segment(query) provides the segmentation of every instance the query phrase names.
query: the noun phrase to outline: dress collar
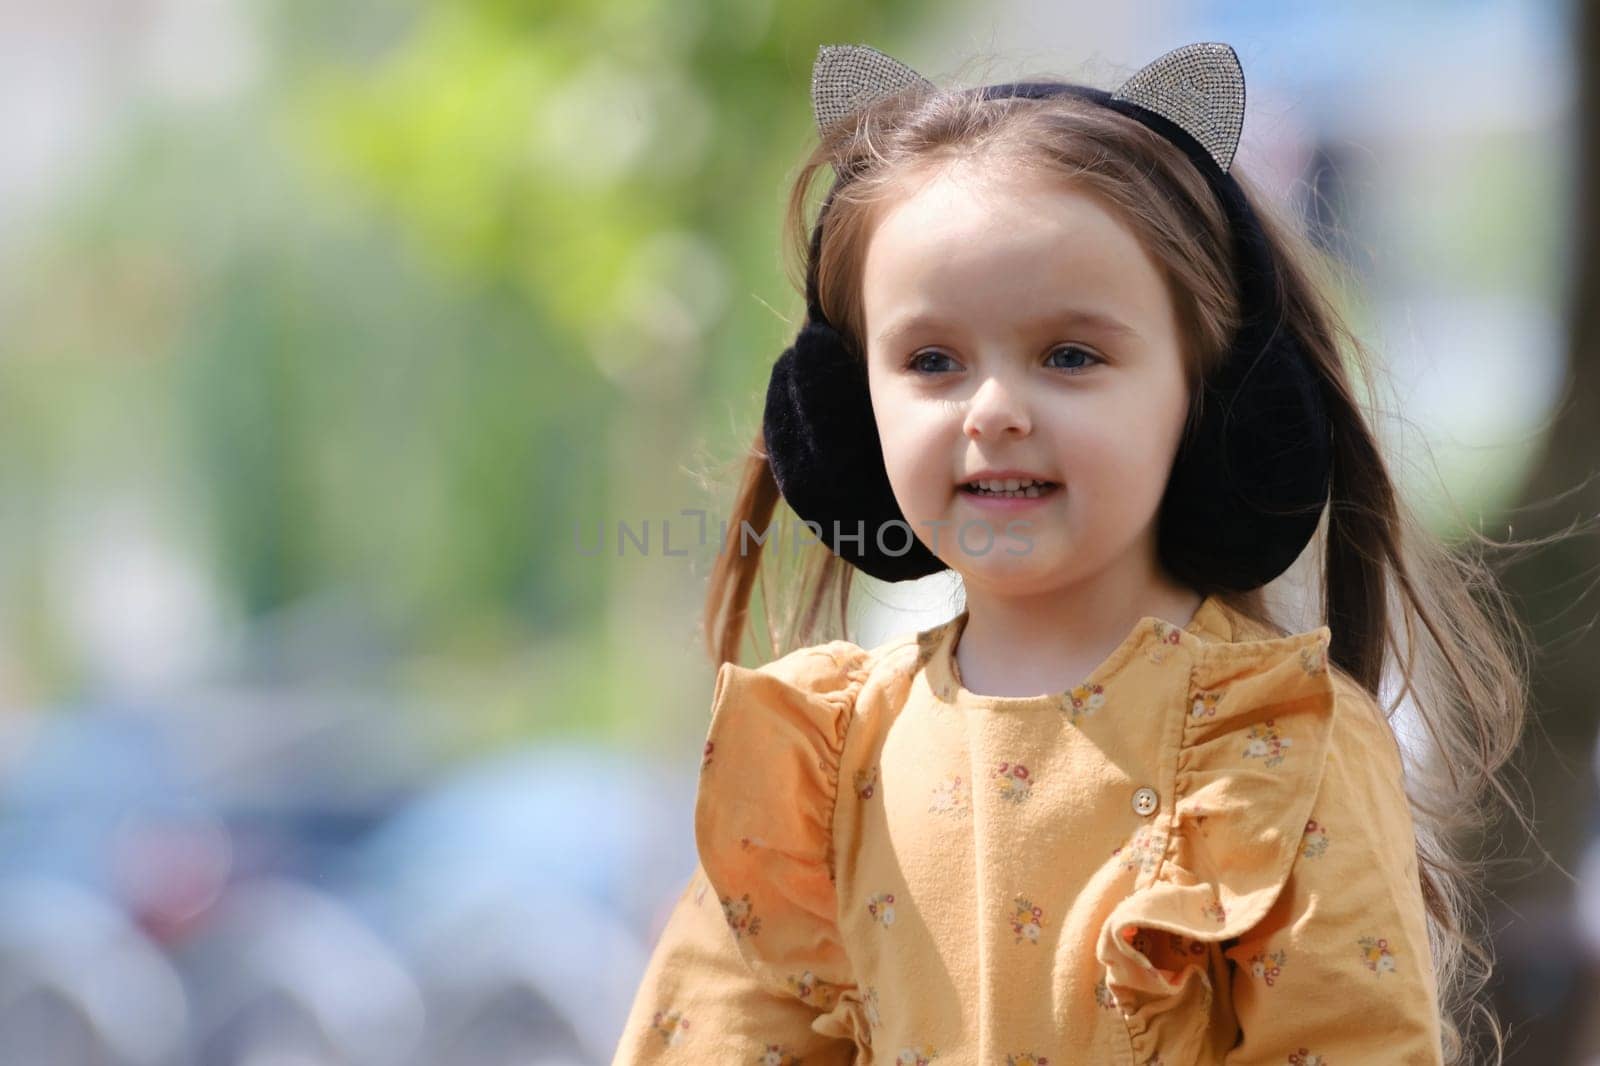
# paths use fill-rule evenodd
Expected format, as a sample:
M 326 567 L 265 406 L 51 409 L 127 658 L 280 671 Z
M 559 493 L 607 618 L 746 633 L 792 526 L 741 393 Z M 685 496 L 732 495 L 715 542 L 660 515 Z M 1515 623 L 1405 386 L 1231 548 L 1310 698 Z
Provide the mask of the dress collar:
M 946 702 L 999 710 L 1057 709 L 1071 702 L 1074 693 L 1104 683 L 1142 649 L 1159 644 L 1231 643 L 1239 640 L 1271 638 L 1272 634 L 1225 604 L 1216 593 L 1205 597 L 1190 620 L 1184 626 L 1153 616 L 1143 616 L 1098 666 L 1072 691 L 1015 697 L 995 696 L 970 692 L 963 686 L 955 656 L 956 647 L 970 617 L 967 608 L 946 622 L 919 634 L 928 682 L 933 692 Z

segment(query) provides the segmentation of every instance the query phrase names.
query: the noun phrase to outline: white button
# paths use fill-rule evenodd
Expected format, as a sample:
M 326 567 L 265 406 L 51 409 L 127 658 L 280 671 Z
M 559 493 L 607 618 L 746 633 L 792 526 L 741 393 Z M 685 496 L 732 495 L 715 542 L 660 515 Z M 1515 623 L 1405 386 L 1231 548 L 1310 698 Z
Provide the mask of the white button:
M 1142 816 L 1149 815 L 1157 809 L 1158 803 L 1158 796 L 1155 790 L 1149 787 L 1141 787 L 1134 792 L 1133 803 L 1134 810 Z

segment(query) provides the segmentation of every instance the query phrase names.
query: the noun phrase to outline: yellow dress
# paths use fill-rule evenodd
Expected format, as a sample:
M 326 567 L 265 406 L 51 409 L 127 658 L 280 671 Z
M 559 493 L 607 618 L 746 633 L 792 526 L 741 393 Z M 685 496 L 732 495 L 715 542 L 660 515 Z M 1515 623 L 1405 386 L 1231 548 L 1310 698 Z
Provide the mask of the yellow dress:
M 869 650 L 843 640 L 798 650 L 755 669 L 724 663 L 717 675 L 694 812 L 699 862 L 661 933 L 629 1014 L 613 1064 L 861 1064 L 1351 1066 L 1442 1063 L 1441 1028 L 1400 751 L 1377 703 L 1328 662 L 1329 627 L 1285 636 L 1263 629 L 1211 596 L 1185 628 L 1149 616 L 1071 693 L 1031 697 L 985 697 L 963 688 L 953 653 L 968 614 Z

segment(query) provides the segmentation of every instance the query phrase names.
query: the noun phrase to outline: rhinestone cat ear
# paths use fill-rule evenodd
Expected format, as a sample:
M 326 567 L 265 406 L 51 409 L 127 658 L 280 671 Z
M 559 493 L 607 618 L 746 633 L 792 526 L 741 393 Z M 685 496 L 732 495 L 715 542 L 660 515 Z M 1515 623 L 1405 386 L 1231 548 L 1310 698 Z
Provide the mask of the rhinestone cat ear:
M 1173 49 L 1144 66 L 1111 95 L 1113 99 L 1129 102 L 1174 122 L 1197 140 L 1224 173 L 1229 170 L 1237 149 L 1245 110 L 1245 83 L 1241 63 L 1232 47 L 1222 42 L 1199 42 Z M 934 87 L 928 79 L 894 58 L 867 45 L 821 45 L 812 71 L 812 103 L 819 132 L 870 102 L 913 86 Z
M 1239 143 L 1245 108 L 1245 84 L 1241 64 L 1233 48 L 1223 42 L 1192 43 L 1167 52 L 1139 70 L 1111 95 L 1113 99 L 1129 102 L 1174 122 L 1197 140 L 1225 174 L 1229 170 Z
M 929 80 L 896 59 L 868 46 L 853 45 L 824 45 L 820 47 L 813 67 L 811 95 L 817 128 L 824 132 L 834 123 L 869 103 L 912 86 L 935 87 Z

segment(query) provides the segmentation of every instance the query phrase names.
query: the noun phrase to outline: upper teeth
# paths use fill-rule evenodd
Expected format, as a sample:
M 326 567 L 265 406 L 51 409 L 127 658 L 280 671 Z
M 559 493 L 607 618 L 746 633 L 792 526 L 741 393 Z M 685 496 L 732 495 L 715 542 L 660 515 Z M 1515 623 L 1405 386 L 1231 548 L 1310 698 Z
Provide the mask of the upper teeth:
M 970 483 L 973 485 L 991 491 L 1015 491 L 1030 486 L 1038 486 L 1042 487 L 1049 483 L 1033 479 L 982 479 Z

